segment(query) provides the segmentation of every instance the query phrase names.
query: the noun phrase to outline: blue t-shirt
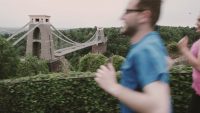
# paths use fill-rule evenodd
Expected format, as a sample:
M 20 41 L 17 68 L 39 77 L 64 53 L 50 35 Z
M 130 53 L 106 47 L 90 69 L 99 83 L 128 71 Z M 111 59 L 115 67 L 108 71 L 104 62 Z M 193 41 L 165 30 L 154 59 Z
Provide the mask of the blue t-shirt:
M 121 67 L 121 71 L 122 75 L 121 82 L 122 85 L 133 90 L 140 91 L 147 85 L 155 81 L 161 81 L 167 83 L 168 83 L 169 77 L 167 66 L 166 56 L 168 56 L 167 53 L 166 49 L 164 46 L 159 34 L 156 32 L 151 32 L 148 34 L 137 43 L 132 45 L 131 46 L 129 51 L 124 62 Z M 137 113 L 133 110 L 132 110 L 122 103 L 121 103 L 120 107 L 121 109 L 121 113 Z

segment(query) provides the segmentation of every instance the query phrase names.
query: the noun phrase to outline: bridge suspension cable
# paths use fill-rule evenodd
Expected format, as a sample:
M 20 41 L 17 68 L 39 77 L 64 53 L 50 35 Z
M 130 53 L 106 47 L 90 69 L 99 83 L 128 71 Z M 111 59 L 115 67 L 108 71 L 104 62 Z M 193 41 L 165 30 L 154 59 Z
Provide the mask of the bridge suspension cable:
M 27 32 L 25 34 L 12 44 L 13 45 L 15 45 L 23 39 L 31 32 L 42 23 L 39 23 L 37 24 L 31 29 Z
M 52 34 L 61 40 L 69 44 L 75 45 L 75 43 L 70 42 L 62 38 L 53 32 L 51 32 Z
M 59 52 L 69 50 L 71 48 L 79 47 L 80 49 L 80 46 L 84 46 L 87 47 L 84 45 L 87 45 L 87 43 L 92 43 L 90 42 L 98 41 L 97 38 L 97 30 L 90 39 L 83 43 L 79 43 L 74 41 L 73 40 L 74 43 L 67 41 L 69 40 L 73 41 L 72 40 L 67 37 L 68 40 L 66 40 L 62 38 L 52 31 L 52 34 L 57 38 L 65 42 L 66 43 L 72 45 L 70 47 L 62 48 L 55 51 L 55 52 Z M 54 26 L 54 30 L 55 30 L 61 34 L 62 36 L 66 36 L 63 34 L 59 32 L 61 31 L 58 31 Z
M 30 26 L 31 21 L 29 22 L 20 29 L 13 34 L 13 35 L 6 39 L 8 42 L 10 40 L 15 36 L 23 31 L 25 27 L 26 28 L 29 24 Z
M 79 43 L 72 40 L 59 31 L 51 24 L 51 27 L 61 35 L 66 38 L 66 39 L 72 43 Z
M 96 31 L 92 37 L 88 40 L 84 43 L 86 43 L 94 40 L 95 39 L 97 34 L 96 35 L 97 31 Z

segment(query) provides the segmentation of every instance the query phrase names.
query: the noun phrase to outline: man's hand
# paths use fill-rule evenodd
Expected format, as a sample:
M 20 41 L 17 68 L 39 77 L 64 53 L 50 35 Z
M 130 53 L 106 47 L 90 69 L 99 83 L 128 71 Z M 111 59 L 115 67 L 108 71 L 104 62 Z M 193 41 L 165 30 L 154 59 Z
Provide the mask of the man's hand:
M 118 85 L 116 77 L 116 72 L 112 64 L 110 63 L 109 62 L 107 66 L 103 65 L 100 66 L 100 67 L 95 74 L 96 75 L 95 80 L 99 86 L 107 92 L 111 94 L 113 94 L 117 93 Z

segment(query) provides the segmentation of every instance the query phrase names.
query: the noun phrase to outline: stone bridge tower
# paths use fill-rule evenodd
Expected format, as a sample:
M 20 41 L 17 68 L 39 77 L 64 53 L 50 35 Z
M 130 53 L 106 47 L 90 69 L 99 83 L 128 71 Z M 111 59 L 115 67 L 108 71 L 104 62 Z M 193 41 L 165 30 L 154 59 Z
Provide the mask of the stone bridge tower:
M 27 37 L 26 54 L 30 54 L 39 58 L 44 59 L 50 61 L 54 60 L 55 59 L 54 54 L 54 46 L 52 36 L 49 20 L 50 18 L 50 16 L 44 15 L 29 15 L 31 20 L 31 22 L 29 26 L 29 30 L 33 29 L 32 32 L 29 33 Z
M 102 40 L 103 43 L 100 43 L 92 46 L 92 53 L 105 53 L 107 49 L 107 37 L 105 37 L 103 28 L 97 28 L 97 32 L 96 39 L 98 40 Z

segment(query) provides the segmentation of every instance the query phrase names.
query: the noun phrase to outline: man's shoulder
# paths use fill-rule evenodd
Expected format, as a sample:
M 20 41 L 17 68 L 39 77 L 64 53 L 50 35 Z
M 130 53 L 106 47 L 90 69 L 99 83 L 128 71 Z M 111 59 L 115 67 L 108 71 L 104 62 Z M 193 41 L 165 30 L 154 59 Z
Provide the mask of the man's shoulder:
M 147 37 L 143 37 L 145 38 L 135 46 L 132 48 L 131 49 L 129 52 L 132 57 L 139 57 L 144 55 L 148 55 L 146 56 L 151 55 L 158 54 L 162 55 L 163 53 L 166 54 L 167 54 L 166 51 L 166 49 L 161 39 L 160 40 L 160 35 L 156 32 L 152 32 L 151 34 L 146 36 Z
M 157 40 L 147 40 L 149 41 L 145 41 L 144 43 L 140 43 L 142 44 L 136 48 L 135 49 L 135 54 L 137 55 L 148 54 L 152 54 L 162 52 L 162 48 L 163 50 L 164 46 L 162 46 L 161 42 L 160 42 Z

